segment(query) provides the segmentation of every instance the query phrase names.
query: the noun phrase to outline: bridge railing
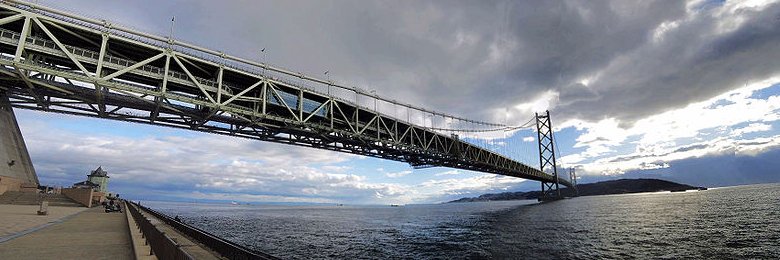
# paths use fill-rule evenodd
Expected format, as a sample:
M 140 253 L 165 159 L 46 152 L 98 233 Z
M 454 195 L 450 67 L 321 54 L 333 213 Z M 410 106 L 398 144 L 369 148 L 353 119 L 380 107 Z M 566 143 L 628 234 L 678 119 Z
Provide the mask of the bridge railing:
M 126 203 L 126 208 L 131 214 L 134 220 L 141 230 L 143 237 L 149 245 L 153 254 L 157 256 L 158 259 L 192 260 L 196 259 L 195 258 L 182 249 L 180 244 L 177 243 L 166 234 L 158 229 L 150 220 L 141 214 L 135 204 L 130 203 Z
M 254 259 L 279 259 L 269 254 L 259 252 L 255 252 L 245 247 L 229 241 L 220 238 L 200 229 L 174 219 L 162 213 L 136 203 L 132 205 L 141 209 L 182 233 L 193 239 L 194 239 L 229 259 L 247 260 Z

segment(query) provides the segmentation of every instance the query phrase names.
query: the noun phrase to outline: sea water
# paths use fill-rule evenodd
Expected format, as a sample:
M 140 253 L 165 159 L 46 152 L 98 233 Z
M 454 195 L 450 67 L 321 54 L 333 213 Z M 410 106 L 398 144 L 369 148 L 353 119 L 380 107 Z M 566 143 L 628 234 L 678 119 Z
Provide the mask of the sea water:
M 304 206 L 240 205 L 175 203 L 144 203 L 171 216 L 178 215 L 185 222 L 242 245 L 286 259 L 332 258 L 343 259 L 367 258 L 448 259 L 471 259 L 494 258 L 531 259 L 678 258 L 745 258 L 780 259 L 780 183 L 710 189 L 706 191 L 671 192 L 580 197 L 545 203 L 530 201 L 508 201 L 392 206 L 342 206 L 332 205 Z

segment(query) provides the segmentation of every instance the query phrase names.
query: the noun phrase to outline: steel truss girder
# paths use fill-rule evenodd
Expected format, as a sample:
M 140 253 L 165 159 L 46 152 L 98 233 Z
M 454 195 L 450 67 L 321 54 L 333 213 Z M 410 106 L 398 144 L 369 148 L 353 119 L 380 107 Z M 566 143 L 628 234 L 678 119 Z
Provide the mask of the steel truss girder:
M 9 77 L 0 81 L 0 88 L 11 98 L 13 107 L 165 126 L 350 153 L 404 162 L 417 166 L 442 166 L 511 176 L 546 182 L 569 183 L 558 181 L 553 176 L 493 152 L 436 132 L 359 106 L 355 103 L 331 96 L 262 74 L 222 64 L 174 49 L 157 46 L 144 39 L 131 38 L 121 34 L 113 34 L 111 28 L 97 28 L 43 12 L 33 12 L 0 2 L 0 9 L 17 13 L 0 19 L 0 47 L 9 47 L 0 56 L 0 72 Z M 22 28 L 1 24 L 24 20 Z M 42 30 L 44 34 L 28 35 L 31 28 Z M 135 58 L 132 53 L 147 53 Z M 37 72 L 35 77 L 25 76 Z

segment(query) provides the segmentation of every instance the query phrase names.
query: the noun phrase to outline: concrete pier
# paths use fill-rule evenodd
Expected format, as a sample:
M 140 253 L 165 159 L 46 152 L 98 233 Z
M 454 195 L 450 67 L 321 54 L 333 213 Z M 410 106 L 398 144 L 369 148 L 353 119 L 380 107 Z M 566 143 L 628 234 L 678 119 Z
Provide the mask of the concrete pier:
M 2 92 L 0 92 L 0 176 L 11 177 L 20 181 L 24 184 L 30 184 L 36 187 L 40 184 L 34 169 L 15 116 L 7 96 Z M 9 187 L 8 190 L 18 190 L 18 188 L 13 187 Z

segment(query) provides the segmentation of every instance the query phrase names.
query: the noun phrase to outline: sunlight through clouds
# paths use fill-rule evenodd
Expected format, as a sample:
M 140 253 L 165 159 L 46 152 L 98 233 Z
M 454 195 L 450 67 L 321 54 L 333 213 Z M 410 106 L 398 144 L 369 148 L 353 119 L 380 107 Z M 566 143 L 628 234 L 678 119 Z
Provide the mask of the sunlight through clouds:
M 582 152 L 561 157 L 562 164 L 568 166 L 579 166 L 586 170 L 583 174 L 614 174 L 636 169 L 652 169 L 671 161 L 703 156 L 721 154 L 726 152 L 748 154 L 754 154 L 777 147 L 780 134 L 768 131 L 772 130 L 772 123 L 776 123 L 780 114 L 780 96 L 775 95 L 764 98 L 754 98 L 753 93 L 772 87 L 777 87 L 780 78 L 774 77 L 717 96 L 706 101 L 693 103 L 681 109 L 672 110 L 637 121 L 632 127 L 625 129 L 620 127 L 620 122 L 613 119 L 606 119 L 596 123 L 590 123 L 574 120 L 564 123 L 562 128 L 574 127 L 585 132 L 577 138 L 577 142 L 574 147 L 587 148 Z M 632 145 L 635 152 L 627 154 L 615 154 L 613 148 L 621 145 Z M 742 139 L 743 135 L 762 132 L 770 136 L 752 139 Z M 731 129 L 717 135 L 707 134 L 712 131 L 718 131 L 722 129 Z M 626 144 L 625 140 L 638 136 L 637 141 Z M 685 140 L 701 140 L 694 142 Z

